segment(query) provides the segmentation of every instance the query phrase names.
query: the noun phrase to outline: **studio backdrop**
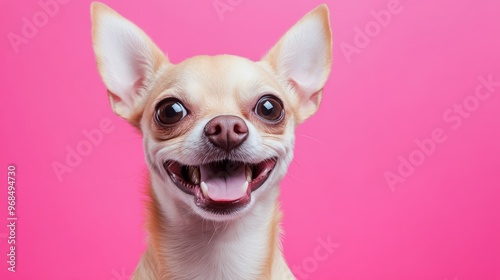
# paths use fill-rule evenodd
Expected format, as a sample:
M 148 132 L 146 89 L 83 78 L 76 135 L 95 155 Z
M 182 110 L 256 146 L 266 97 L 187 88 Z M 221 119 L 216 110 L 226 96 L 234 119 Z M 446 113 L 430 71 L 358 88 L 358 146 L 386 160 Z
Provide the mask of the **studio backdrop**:
M 375 0 L 325 0 L 330 12 L 333 37 L 333 66 L 318 113 L 297 128 L 294 159 L 282 184 L 280 199 L 283 212 L 283 249 L 286 260 L 297 279 L 384 280 L 500 280 L 500 2 L 495 0 L 471 1 Z M 25 280 L 46 280 L 129 279 L 146 247 L 145 214 L 145 186 L 148 176 L 141 135 L 125 121 L 112 112 L 105 87 L 98 73 L 91 41 L 90 0 L 2 0 L 0 4 L 0 144 L 0 279 Z M 102 0 L 142 28 L 175 64 L 195 55 L 232 54 L 259 60 L 296 21 L 323 1 L 247 0 L 161 0 L 130 1 Z

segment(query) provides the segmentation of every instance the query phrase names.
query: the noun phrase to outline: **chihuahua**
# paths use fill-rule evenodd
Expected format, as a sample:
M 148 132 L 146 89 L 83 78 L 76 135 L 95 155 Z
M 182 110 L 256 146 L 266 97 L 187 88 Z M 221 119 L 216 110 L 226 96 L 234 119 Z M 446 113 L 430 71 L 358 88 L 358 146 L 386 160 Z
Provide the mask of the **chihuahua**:
M 93 3 L 91 7 L 93 45 L 99 72 L 105 85 L 113 111 L 139 129 L 142 134 L 145 156 L 150 175 L 147 191 L 148 197 L 148 247 L 134 273 L 133 279 L 201 279 L 206 280 L 295 279 L 283 258 L 280 240 L 280 226 L 281 214 L 278 201 L 279 186 L 292 159 L 295 127 L 316 112 L 320 104 L 323 89 L 331 68 L 332 43 L 328 7 L 323 4 L 311 11 L 293 26 L 261 60 L 256 62 L 234 55 L 196 56 L 177 64 L 171 63 L 167 57 L 141 29 L 102 3 Z

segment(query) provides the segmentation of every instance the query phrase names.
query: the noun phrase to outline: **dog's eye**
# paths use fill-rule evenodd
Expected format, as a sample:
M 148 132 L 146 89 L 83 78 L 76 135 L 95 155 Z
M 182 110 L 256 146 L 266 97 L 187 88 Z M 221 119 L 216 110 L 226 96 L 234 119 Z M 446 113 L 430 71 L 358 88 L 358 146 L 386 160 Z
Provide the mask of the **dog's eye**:
M 156 111 L 156 119 L 159 124 L 168 125 L 174 124 L 178 122 L 182 119 L 187 115 L 187 110 L 179 100 L 175 99 L 166 99 L 158 104 Z
M 267 121 L 272 121 L 270 122 L 276 123 L 282 120 L 284 115 L 284 109 L 281 101 L 276 97 L 269 95 L 267 95 L 260 98 L 256 105 L 255 109 L 255 113 L 262 118 Z

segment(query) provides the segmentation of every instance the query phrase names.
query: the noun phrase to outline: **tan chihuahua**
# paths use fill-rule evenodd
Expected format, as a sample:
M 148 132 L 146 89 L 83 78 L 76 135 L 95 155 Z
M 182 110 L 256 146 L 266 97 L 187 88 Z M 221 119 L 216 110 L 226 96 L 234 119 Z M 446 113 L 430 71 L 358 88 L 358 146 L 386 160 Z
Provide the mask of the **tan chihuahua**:
M 261 61 L 256 62 L 233 55 L 196 56 L 174 65 L 141 29 L 104 4 L 94 2 L 91 7 L 93 44 L 99 71 L 106 86 L 114 112 L 128 121 L 142 132 L 146 161 L 150 171 L 148 228 L 149 234 L 149 246 L 133 275 L 133 279 L 153 279 L 206 280 L 295 279 L 283 258 L 280 242 L 280 226 L 281 214 L 278 201 L 279 185 L 293 157 L 294 128 L 317 111 L 324 86 L 330 73 L 332 45 L 328 8 L 323 4 L 307 14 L 285 34 Z

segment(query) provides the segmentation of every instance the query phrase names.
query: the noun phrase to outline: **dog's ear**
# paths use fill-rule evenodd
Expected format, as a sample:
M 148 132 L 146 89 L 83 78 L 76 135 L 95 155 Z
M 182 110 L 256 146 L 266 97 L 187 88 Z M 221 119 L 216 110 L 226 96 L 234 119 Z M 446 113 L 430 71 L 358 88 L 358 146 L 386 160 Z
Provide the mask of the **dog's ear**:
M 102 3 L 94 2 L 91 6 L 92 30 L 93 45 L 100 74 L 107 88 L 111 104 L 115 113 L 132 122 L 140 106 L 145 100 L 146 88 L 154 77 L 155 73 L 164 63 L 168 63 L 168 59 L 142 30 L 110 8 Z
M 329 19 L 329 12 L 326 5 L 322 4 L 307 14 L 289 30 L 285 34 L 263 59 L 265 61 L 270 64 L 276 73 L 293 88 L 299 99 L 298 107 L 296 109 L 298 122 L 302 122 L 316 112 L 320 104 L 323 88 L 330 72 L 332 60 L 332 40 Z

